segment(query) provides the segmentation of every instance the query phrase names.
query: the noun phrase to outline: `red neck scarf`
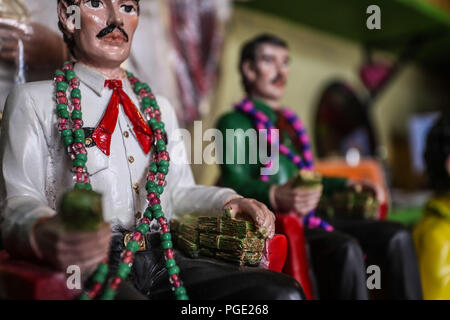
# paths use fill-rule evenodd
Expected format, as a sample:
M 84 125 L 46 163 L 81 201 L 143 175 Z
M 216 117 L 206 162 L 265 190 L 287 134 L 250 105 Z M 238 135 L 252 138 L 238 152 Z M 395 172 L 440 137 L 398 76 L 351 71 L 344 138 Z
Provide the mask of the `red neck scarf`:
M 123 105 L 124 112 L 131 122 L 133 126 L 133 130 L 138 141 L 141 147 L 146 154 L 150 151 L 153 139 L 153 133 L 134 104 L 129 97 L 123 90 L 121 80 L 105 80 L 105 86 L 114 91 L 102 119 L 99 124 L 92 134 L 92 138 L 102 152 L 109 156 L 110 154 L 110 150 L 111 138 L 116 126 L 119 112 L 119 104 Z

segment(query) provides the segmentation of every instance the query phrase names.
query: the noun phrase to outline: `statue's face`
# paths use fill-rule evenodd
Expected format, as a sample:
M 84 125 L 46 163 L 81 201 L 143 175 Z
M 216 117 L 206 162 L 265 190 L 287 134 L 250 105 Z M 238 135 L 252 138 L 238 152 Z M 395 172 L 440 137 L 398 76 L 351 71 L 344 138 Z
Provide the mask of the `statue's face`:
M 81 0 L 79 4 L 81 16 L 81 29 L 73 29 L 73 34 L 76 45 L 75 52 L 78 59 L 102 67 L 114 67 L 119 65 L 128 58 L 130 51 L 134 34 L 138 24 L 138 3 L 133 0 Z
M 289 65 L 290 59 L 288 49 L 278 46 L 270 44 L 263 44 L 258 47 L 255 57 L 255 63 L 243 69 L 247 80 L 250 82 L 252 94 L 264 98 L 272 100 L 277 100 L 281 99 L 284 93 L 289 73 Z

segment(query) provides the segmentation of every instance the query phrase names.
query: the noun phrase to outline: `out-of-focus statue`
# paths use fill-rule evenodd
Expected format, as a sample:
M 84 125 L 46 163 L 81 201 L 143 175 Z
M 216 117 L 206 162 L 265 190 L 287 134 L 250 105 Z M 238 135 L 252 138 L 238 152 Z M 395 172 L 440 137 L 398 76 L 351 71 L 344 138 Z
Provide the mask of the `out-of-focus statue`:
M 7 96 L 15 84 L 19 84 L 28 81 L 36 81 L 50 79 L 53 72 L 61 63 L 69 58 L 69 53 L 58 30 L 58 20 L 55 14 L 57 2 L 52 0 L 0 0 L 0 112 L 3 111 L 5 101 Z
M 419 266 L 421 275 L 424 298 L 429 299 L 446 300 L 450 299 L 450 115 L 443 115 L 435 124 L 430 131 L 428 135 L 426 148 L 424 156 L 427 172 L 434 194 L 429 200 L 426 205 L 424 217 L 417 226 L 414 231 L 414 238 L 419 261 Z

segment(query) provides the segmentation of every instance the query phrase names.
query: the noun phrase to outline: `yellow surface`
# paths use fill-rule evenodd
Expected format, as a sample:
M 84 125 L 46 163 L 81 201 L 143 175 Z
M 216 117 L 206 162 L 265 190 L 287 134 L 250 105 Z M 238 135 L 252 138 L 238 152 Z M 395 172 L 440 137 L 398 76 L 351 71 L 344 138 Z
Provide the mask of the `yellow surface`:
M 424 299 L 431 300 L 450 300 L 450 218 L 446 218 L 428 213 L 415 229 L 413 234 L 417 252 L 422 283 Z

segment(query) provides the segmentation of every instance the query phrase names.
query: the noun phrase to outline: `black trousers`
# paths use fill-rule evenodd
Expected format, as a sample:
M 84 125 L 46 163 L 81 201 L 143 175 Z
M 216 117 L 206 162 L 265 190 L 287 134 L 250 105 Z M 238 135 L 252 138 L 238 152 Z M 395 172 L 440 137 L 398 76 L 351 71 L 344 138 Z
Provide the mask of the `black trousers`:
M 304 293 L 299 283 L 292 278 L 283 274 L 253 267 L 242 267 L 213 259 L 204 258 L 192 259 L 185 256 L 177 250 L 175 258 L 181 271 L 180 276 L 188 293 L 190 299 L 214 300 L 221 299 L 254 300 L 304 300 Z M 165 267 L 165 260 L 160 244 L 160 233 L 152 233 L 147 236 L 147 250 L 136 252 L 135 261 L 128 281 L 119 287 L 117 299 L 147 299 L 164 300 L 175 299 L 170 287 L 168 272 Z M 110 265 L 112 271 L 116 270 L 121 253 L 124 248 L 122 235 L 115 235 L 112 240 L 110 256 Z
M 417 260 L 413 242 L 410 232 L 401 224 L 385 221 L 359 220 L 336 220 L 330 222 L 336 229 L 332 232 L 327 232 L 320 229 L 305 229 L 305 234 L 307 241 L 318 293 L 319 299 L 365 299 L 369 297 L 375 299 L 423 299 Z M 366 282 L 367 278 L 366 267 L 374 264 L 380 268 L 381 289 L 368 289 Z

